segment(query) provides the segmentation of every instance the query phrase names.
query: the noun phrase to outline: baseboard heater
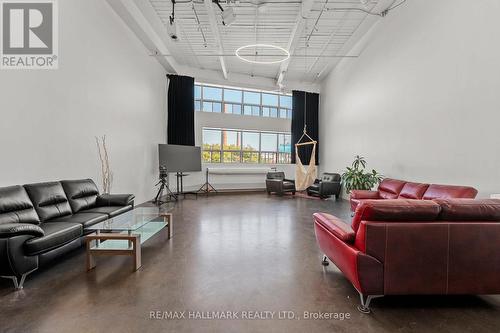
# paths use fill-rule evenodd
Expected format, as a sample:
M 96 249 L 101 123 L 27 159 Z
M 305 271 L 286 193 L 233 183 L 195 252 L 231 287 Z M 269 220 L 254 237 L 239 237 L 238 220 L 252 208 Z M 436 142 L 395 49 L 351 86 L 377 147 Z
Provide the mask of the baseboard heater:
M 271 169 L 257 168 L 207 168 L 209 174 L 218 175 L 264 175 L 272 171 Z
M 269 172 L 273 170 L 269 168 L 207 168 L 207 180 L 209 174 L 215 176 L 249 176 L 254 179 L 253 181 L 249 180 L 239 183 L 218 183 L 217 180 L 214 184 L 215 188 L 224 192 L 227 191 L 233 192 L 244 191 L 255 191 L 253 190 L 261 191 L 265 189 L 265 175 Z M 255 176 L 261 178 L 258 182 L 255 182 L 255 178 L 251 176 Z

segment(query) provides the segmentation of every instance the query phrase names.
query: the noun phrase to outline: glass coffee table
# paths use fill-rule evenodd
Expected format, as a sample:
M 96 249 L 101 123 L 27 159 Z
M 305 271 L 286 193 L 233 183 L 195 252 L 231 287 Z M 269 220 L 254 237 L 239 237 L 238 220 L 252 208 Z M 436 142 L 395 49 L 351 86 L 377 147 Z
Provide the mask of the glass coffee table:
M 138 270 L 141 266 L 141 245 L 149 239 L 164 229 L 166 229 L 168 239 L 172 238 L 173 230 L 173 222 L 172 215 L 168 209 L 156 207 L 137 207 L 132 210 L 94 225 L 85 229 L 95 231 L 95 234 L 91 234 L 85 237 L 86 245 L 86 264 L 87 270 L 92 270 L 96 265 L 94 256 L 105 255 L 109 256 L 118 255 L 132 256 L 133 260 L 133 264 L 134 271 Z

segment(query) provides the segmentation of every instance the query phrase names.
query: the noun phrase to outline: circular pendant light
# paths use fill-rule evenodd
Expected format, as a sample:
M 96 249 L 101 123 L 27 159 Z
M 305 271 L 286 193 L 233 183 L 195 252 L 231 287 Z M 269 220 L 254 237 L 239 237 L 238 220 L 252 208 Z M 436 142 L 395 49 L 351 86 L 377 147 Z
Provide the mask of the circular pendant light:
M 283 62 L 289 59 L 290 55 L 289 51 L 281 47 L 275 45 L 267 44 L 249 44 L 239 48 L 235 51 L 235 55 L 241 60 L 249 63 L 256 64 L 275 64 Z M 243 56 L 239 53 L 244 50 L 253 48 L 268 48 L 280 51 L 283 53 L 277 56 L 282 58 L 275 60 L 257 60 L 249 59 L 249 56 Z M 268 57 L 275 57 L 275 55 L 261 55 Z M 256 51 L 256 56 L 261 56 L 257 53 Z

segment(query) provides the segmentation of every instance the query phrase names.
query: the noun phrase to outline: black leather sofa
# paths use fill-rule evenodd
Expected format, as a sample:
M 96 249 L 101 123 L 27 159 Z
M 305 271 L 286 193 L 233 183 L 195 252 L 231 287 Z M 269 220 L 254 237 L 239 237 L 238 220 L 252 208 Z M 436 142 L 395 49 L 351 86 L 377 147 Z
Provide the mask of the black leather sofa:
M 12 279 L 16 288 L 21 289 L 27 275 L 41 267 L 46 265 L 56 258 L 83 245 L 83 236 L 90 233 L 86 228 L 132 209 L 134 204 L 134 195 L 128 194 L 100 194 L 96 185 L 91 179 L 70 180 L 5 187 L 0 189 L 0 277 Z

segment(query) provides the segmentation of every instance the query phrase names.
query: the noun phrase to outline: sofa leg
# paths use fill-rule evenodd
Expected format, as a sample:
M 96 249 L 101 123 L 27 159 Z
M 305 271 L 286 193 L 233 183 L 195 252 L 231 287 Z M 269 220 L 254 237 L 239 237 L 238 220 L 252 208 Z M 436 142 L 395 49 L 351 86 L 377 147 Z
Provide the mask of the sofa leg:
M 328 266 L 329 264 L 328 257 L 325 255 L 323 255 L 322 264 L 324 266 Z
M 361 304 L 357 307 L 359 312 L 366 314 L 372 313 L 371 312 L 370 305 L 371 301 L 375 298 L 383 297 L 383 295 L 369 295 L 367 296 L 360 293 L 359 292 Z
M 20 290 L 23 289 L 23 286 L 27 276 L 31 273 L 37 269 L 35 269 L 26 273 L 22 274 L 19 280 L 17 276 L 0 276 L 3 278 L 11 279 L 13 282 L 14 286 L 16 290 Z

